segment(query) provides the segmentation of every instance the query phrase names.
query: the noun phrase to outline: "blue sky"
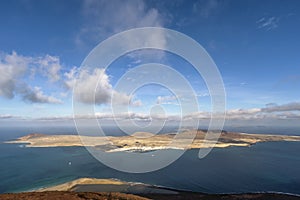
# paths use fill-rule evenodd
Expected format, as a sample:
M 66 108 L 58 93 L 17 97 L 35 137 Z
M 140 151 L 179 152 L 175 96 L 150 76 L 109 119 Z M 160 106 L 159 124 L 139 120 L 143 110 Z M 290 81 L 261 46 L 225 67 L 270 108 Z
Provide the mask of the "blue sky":
M 132 28 L 152 26 L 169 28 L 186 34 L 202 45 L 214 60 L 222 76 L 227 94 L 227 103 L 228 119 L 277 119 L 296 120 L 300 118 L 300 55 L 300 2 L 296 0 L 280 1 L 273 0 L 267 1 L 221 1 L 217 0 L 207 1 L 101 1 L 90 0 L 82 1 L 54 1 L 14 0 L 1 2 L 0 11 L 1 26 L 0 31 L 0 70 L 1 74 L 0 83 L 0 118 L 5 119 L 40 119 L 67 118 L 72 115 L 72 82 L 83 60 L 96 45 L 116 33 Z M 146 56 L 124 56 L 117 60 L 104 72 L 98 71 L 91 75 L 98 75 L 103 73 L 107 76 L 107 80 L 103 81 L 104 86 L 100 92 L 112 92 L 115 84 L 122 74 L 137 65 L 151 61 L 158 61 L 165 64 L 171 65 L 188 79 L 198 95 L 200 111 L 192 116 L 207 116 L 210 110 L 210 99 L 203 80 L 195 73 L 189 63 L 171 54 L 165 54 L 163 60 L 154 56 L 157 52 L 149 51 Z M 133 104 L 130 108 L 137 118 L 145 118 L 152 105 L 161 104 L 170 116 L 178 114 L 178 102 L 172 96 L 170 92 L 156 86 L 143 87 L 137 92 L 132 100 Z M 108 112 L 106 100 L 100 99 L 97 109 L 101 116 Z

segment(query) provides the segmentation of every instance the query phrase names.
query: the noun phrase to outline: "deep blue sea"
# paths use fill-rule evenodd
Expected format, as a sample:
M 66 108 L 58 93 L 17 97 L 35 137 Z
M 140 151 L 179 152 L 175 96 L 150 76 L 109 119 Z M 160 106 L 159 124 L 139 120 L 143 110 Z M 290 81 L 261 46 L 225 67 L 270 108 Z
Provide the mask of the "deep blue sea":
M 61 134 L 76 134 L 75 128 L 71 126 L 58 125 L 44 126 L 0 126 L 0 193 L 11 192 L 26 191 L 57 184 L 83 177 L 110 178 L 115 178 L 126 181 L 139 182 L 175 188 L 201 192 L 216 193 L 230 193 L 274 191 L 288 193 L 300 194 L 300 143 L 296 142 L 276 142 L 262 143 L 249 147 L 235 147 L 214 149 L 208 156 L 203 159 L 198 159 L 198 150 L 188 150 L 182 157 L 172 164 L 167 167 L 157 171 L 143 174 L 133 174 L 120 172 L 109 168 L 99 162 L 87 152 L 84 147 L 27 148 L 25 148 L 17 144 L 4 144 L 3 141 L 11 140 L 30 133 Z M 224 127 L 229 131 L 236 131 L 258 133 L 270 133 L 300 135 L 300 128 L 272 127 Z M 106 132 L 110 132 L 114 136 L 123 134 L 117 128 L 107 127 Z M 163 131 L 168 132 L 173 130 L 171 126 Z

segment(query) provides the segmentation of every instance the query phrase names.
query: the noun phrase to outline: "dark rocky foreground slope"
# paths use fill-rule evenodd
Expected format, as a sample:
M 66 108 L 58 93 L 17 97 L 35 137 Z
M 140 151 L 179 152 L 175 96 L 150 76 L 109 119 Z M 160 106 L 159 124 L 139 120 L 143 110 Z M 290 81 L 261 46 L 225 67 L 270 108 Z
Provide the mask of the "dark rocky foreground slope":
M 299 200 L 300 197 L 290 195 L 282 194 L 270 194 L 272 193 L 264 194 L 226 194 L 222 195 L 212 194 L 206 194 L 187 192 L 180 192 L 177 194 L 141 194 L 137 195 L 120 193 L 96 192 L 82 192 L 60 191 L 48 191 L 44 192 L 30 192 L 24 193 L 4 194 L 0 194 L 0 199 L 3 200 L 48 200 L 46 199 L 53 200 L 144 200 L 148 199 L 167 200 L 181 200 L 185 199 L 190 200 L 196 199 L 201 200 Z

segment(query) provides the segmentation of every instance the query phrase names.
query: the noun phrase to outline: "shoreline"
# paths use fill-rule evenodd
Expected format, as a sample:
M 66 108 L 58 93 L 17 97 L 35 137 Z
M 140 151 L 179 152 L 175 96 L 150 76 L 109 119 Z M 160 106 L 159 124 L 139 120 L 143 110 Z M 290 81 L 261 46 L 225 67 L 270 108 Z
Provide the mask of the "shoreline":
M 68 195 L 73 198 L 79 195 L 81 199 L 90 199 L 91 195 L 95 195 L 100 198 L 92 198 L 95 199 L 107 199 L 108 197 L 115 196 L 119 198 L 132 199 L 140 199 L 144 200 L 149 199 L 216 199 L 214 200 L 223 199 L 221 200 L 242 199 L 271 200 L 271 199 L 284 200 L 296 200 L 300 199 L 300 194 L 295 194 L 271 191 L 259 192 L 228 193 L 204 193 L 160 186 L 136 182 L 128 182 L 112 178 L 108 179 L 88 178 L 79 178 L 49 187 L 32 191 L 26 191 L 15 193 L 0 194 L 0 198 L 4 200 L 28 197 L 31 198 L 35 196 L 39 197 L 38 200 L 46 197 L 50 199 L 55 197 L 64 198 Z
M 300 197 L 300 194 L 290 193 L 281 192 L 277 191 L 259 191 L 249 192 L 219 193 L 210 193 L 200 192 L 184 189 L 169 187 L 160 185 L 150 184 L 145 183 L 141 182 L 123 181 L 123 180 L 116 178 L 108 178 L 104 179 L 100 178 L 90 178 L 86 177 L 82 178 L 77 178 L 71 181 L 68 181 L 60 184 L 56 184 L 52 186 L 42 188 L 34 190 L 30 190 L 34 192 L 55 191 L 64 191 L 70 189 L 74 186 L 78 184 L 81 184 L 83 179 L 88 181 L 85 183 L 93 185 L 95 184 L 99 185 L 110 184 L 123 185 L 121 184 L 135 185 L 141 185 L 151 187 L 159 188 L 173 191 L 184 192 L 188 192 L 205 194 L 212 195 L 233 195 L 254 194 L 279 194 L 295 196 Z M 69 188 L 65 188 L 68 184 Z M 69 183 L 73 183 L 75 185 L 73 185 Z M 57 188 L 60 190 L 55 190 Z
M 146 152 L 150 151 L 171 149 L 180 150 L 208 148 L 225 148 L 234 146 L 241 147 L 248 147 L 255 144 L 263 142 L 274 142 L 278 141 L 295 142 L 300 142 L 300 136 L 282 135 L 260 134 L 237 133 L 233 132 L 222 132 L 221 136 L 211 133 L 212 139 L 208 140 L 206 137 L 206 132 L 197 130 L 191 130 L 189 131 L 185 131 L 178 134 L 172 133 L 157 135 L 150 133 L 135 133 L 130 136 L 109 136 L 105 137 L 97 136 L 62 135 L 31 134 L 24 136 L 12 141 L 6 141 L 3 143 L 19 144 L 23 147 L 56 147 L 87 146 L 110 153 L 117 152 Z M 174 137 L 178 137 L 175 142 Z
M 73 188 L 74 186 L 83 184 L 83 183 L 87 185 L 99 185 L 99 186 L 108 184 L 111 185 L 121 185 L 125 184 L 133 186 L 136 185 L 142 185 L 144 186 L 157 188 L 169 190 L 173 191 L 184 192 L 198 193 L 212 195 L 233 195 L 254 194 L 279 194 L 295 196 L 300 197 L 300 192 L 299 194 L 276 191 L 261 191 L 243 192 L 239 192 L 217 193 L 211 193 L 195 191 L 190 190 L 171 187 L 160 185 L 143 183 L 143 182 L 130 181 L 126 181 L 116 178 L 101 178 L 87 177 L 84 177 L 80 178 L 76 178 L 72 180 L 58 183 L 54 184 L 50 184 L 47 186 L 43 186 L 38 188 L 34 188 L 27 190 L 21 190 L 17 192 L 9 192 L 12 193 L 17 193 L 36 192 L 57 191 L 67 191 Z
M 64 185 L 72 182 L 79 183 L 78 180 L 83 179 L 90 179 L 91 181 L 96 180 L 96 182 L 90 182 L 90 184 L 96 184 L 98 180 L 104 180 L 103 184 L 106 181 L 114 181 L 122 183 L 125 183 L 133 185 L 144 185 L 149 186 L 166 189 L 168 190 L 184 192 L 198 193 L 210 195 L 234 195 L 255 194 L 276 194 L 289 195 L 297 197 L 300 197 L 300 192 L 299 194 L 286 192 L 272 191 L 263 191 L 243 192 L 238 192 L 218 193 L 211 193 L 194 191 L 186 189 L 177 188 L 160 185 L 154 184 L 149 184 L 141 182 L 131 181 L 126 181 L 116 178 L 103 178 L 105 179 L 99 178 L 84 177 L 82 178 L 76 178 L 72 180 L 53 184 L 48 184 L 45 186 L 32 188 L 32 189 L 25 190 L 21 190 L 9 192 L 7 193 L 23 193 L 36 192 L 57 191 L 65 191 L 67 190 L 63 190 L 63 187 L 59 190 L 52 190 L 57 187 L 65 186 Z

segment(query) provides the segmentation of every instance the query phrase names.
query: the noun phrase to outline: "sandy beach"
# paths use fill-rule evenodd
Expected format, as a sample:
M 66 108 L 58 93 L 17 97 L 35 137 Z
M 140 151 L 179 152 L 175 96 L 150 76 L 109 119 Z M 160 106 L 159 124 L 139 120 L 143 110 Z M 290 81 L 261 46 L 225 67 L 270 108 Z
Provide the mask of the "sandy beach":
M 59 200 L 82 200 L 89 199 L 102 200 L 113 199 L 118 200 L 122 199 L 131 200 L 144 200 L 153 199 L 162 200 L 173 199 L 177 200 L 188 199 L 211 200 L 230 200 L 234 199 L 239 200 L 299 200 L 300 197 L 287 194 L 265 193 L 256 193 L 234 194 L 209 194 L 179 190 L 155 186 L 139 183 L 126 182 L 113 179 L 80 178 L 75 180 L 54 186 L 30 192 L 15 193 L 7 194 L 0 194 L 0 199 L 7 200 L 23 199 L 26 200 L 54 199 Z

